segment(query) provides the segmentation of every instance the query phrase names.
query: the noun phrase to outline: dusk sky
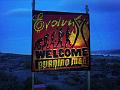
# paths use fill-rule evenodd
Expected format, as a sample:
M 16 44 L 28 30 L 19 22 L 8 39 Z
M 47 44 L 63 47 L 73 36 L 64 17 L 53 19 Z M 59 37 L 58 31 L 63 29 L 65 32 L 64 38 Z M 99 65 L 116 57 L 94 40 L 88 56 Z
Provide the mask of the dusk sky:
M 0 52 L 11 53 L 27 54 L 31 54 L 32 34 L 32 0 L 0 0 Z M 103 50 L 120 49 L 120 4 L 120 0 L 88 0 L 89 7 L 90 21 L 90 38 L 91 38 L 90 42 L 91 50 Z M 70 12 L 74 12 L 81 13 L 81 12 L 85 13 L 85 0 L 36 0 L 36 10 L 55 11 Z

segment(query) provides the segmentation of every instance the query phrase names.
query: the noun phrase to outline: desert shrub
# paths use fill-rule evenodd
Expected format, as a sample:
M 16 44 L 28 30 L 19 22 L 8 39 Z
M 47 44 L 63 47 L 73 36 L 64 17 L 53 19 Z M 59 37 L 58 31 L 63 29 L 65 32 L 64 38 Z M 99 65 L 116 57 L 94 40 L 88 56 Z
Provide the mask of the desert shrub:
M 22 64 L 24 64 L 24 68 L 27 69 L 31 69 L 31 61 L 26 61 Z
M 23 83 L 24 84 L 23 89 L 24 90 L 32 90 L 32 77 L 28 77 Z M 34 78 L 34 84 L 42 84 L 44 83 L 36 78 Z
M 57 86 L 53 85 L 48 85 L 46 89 L 44 90 L 60 90 Z
M 8 73 L 2 72 L 0 72 L 0 82 L 1 80 L 0 85 L 0 90 L 22 90 L 21 87 L 21 85 L 18 79 L 16 79 L 18 78 Z
M 24 84 L 23 89 L 24 90 L 32 90 L 32 77 L 28 77 L 23 83 Z

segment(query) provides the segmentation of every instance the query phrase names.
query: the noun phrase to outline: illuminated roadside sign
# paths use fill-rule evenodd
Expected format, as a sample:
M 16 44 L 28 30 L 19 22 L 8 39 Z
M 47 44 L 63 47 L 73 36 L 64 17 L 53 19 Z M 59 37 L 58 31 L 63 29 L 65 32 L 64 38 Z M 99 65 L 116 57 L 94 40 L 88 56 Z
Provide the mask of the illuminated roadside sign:
M 39 11 L 33 11 L 32 20 L 32 62 L 32 71 L 36 71 L 55 70 L 89 70 L 90 66 L 90 40 L 89 21 L 89 15 L 85 13 L 76 13 L 58 12 Z

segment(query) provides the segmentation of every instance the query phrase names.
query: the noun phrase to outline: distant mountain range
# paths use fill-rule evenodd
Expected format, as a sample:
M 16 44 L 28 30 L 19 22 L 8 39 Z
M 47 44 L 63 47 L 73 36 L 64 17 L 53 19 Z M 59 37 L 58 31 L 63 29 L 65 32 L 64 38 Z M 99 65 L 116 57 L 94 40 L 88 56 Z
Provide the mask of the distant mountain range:
M 102 54 L 115 55 L 120 55 L 120 49 L 116 49 L 118 50 L 102 50 L 92 51 L 91 54 Z
M 117 50 L 101 50 L 91 51 L 91 54 L 100 55 L 120 55 L 120 49 L 115 49 Z M 0 52 L 0 58 L 2 56 L 7 57 L 5 56 L 9 57 L 7 56 L 13 57 L 11 56 L 15 57 L 14 56 L 18 57 L 22 56 L 23 57 L 29 57 L 30 59 L 31 55 L 27 55 L 19 54 L 5 53 Z

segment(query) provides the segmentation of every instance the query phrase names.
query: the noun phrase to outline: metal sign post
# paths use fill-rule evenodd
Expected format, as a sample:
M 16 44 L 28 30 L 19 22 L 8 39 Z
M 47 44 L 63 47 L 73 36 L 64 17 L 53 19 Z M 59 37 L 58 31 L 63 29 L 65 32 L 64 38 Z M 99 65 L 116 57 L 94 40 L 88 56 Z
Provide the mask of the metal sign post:
M 90 90 L 90 71 L 87 71 L 88 75 L 87 79 L 88 77 L 88 90 Z
M 34 90 L 34 79 L 35 75 L 34 77 L 34 72 L 32 72 L 32 90 Z M 35 0 L 32 0 L 32 10 L 35 10 Z
M 88 84 L 88 90 L 90 90 L 90 71 L 87 71 L 88 76 L 87 78 L 88 82 L 87 80 Z M 87 15 L 89 13 L 88 2 L 88 0 L 86 0 L 86 3 L 85 8 Z
M 32 72 L 32 90 L 34 90 L 34 72 Z
M 35 10 L 35 0 L 32 0 L 32 10 Z

